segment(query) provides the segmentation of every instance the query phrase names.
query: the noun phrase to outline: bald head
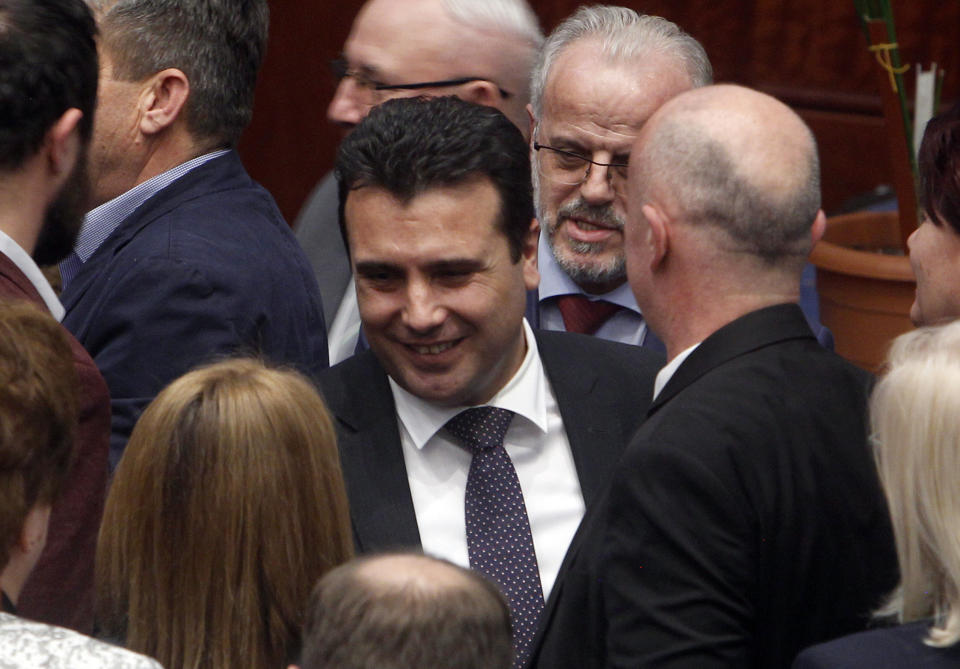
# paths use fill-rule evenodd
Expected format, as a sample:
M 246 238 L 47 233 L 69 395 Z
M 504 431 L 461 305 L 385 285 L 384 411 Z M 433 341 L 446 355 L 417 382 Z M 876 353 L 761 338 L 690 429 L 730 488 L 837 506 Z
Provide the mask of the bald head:
M 348 77 L 340 85 L 328 109 L 329 119 L 350 128 L 361 120 L 371 107 L 393 97 L 420 95 L 452 95 L 499 109 L 525 131 L 530 70 L 543 37 L 535 17 L 525 0 L 368 0 L 356 17 L 343 51 L 349 70 L 372 82 L 389 86 L 447 81 L 468 78 L 480 79 L 459 85 L 374 91 L 356 86 L 358 79 Z
M 785 105 L 770 96 L 739 86 L 719 85 L 692 90 L 676 97 L 660 108 L 641 133 L 631 155 L 630 200 L 631 210 L 653 201 L 673 218 L 688 224 L 709 226 L 722 233 L 718 238 L 724 251 L 755 256 L 770 265 L 784 261 L 792 268 L 804 261 L 811 247 L 811 229 L 820 208 L 819 166 L 814 138 L 802 120 Z
M 454 666 L 464 669 L 507 669 L 512 663 L 511 629 L 508 605 L 496 587 L 475 573 L 442 560 L 415 554 L 392 554 L 358 559 L 333 570 L 323 577 L 312 594 L 304 632 L 303 669 L 334 667 L 341 669 L 407 669 L 411 667 Z

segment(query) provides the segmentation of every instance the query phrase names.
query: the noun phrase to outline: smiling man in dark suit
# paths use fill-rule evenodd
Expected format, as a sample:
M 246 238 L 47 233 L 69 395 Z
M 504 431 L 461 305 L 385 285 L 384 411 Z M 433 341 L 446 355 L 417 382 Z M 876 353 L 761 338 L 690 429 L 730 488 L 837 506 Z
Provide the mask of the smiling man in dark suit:
M 529 161 L 522 134 L 501 112 L 452 98 L 391 100 L 373 111 L 342 144 L 337 163 L 342 218 L 354 273 L 363 331 L 372 348 L 321 375 L 322 388 L 336 420 L 356 539 L 360 552 L 412 546 L 484 573 L 499 584 L 511 602 L 519 667 L 524 662 L 532 630 L 583 512 L 607 480 L 621 450 L 649 402 L 653 375 L 663 361 L 647 350 L 565 333 L 534 332 L 524 320 L 527 291 L 537 286 L 536 252 L 539 228 L 533 213 Z
M 664 338 L 669 362 L 658 375 L 653 403 L 619 463 L 609 491 L 584 522 L 565 562 L 565 576 L 552 595 L 535 667 L 661 667 L 699 669 L 785 668 L 804 645 L 862 628 L 896 579 L 890 525 L 866 439 L 865 409 L 870 376 L 818 345 L 797 304 L 801 272 L 812 243 L 823 233 L 816 146 L 809 130 L 791 110 L 771 97 L 735 86 L 714 86 L 683 93 L 661 107 L 642 129 L 631 153 L 625 249 L 629 282 L 650 326 Z
M 66 325 L 92 355 L 110 387 L 112 402 L 111 463 L 116 465 L 139 413 L 161 388 L 196 365 L 236 353 L 256 354 L 313 375 L 327 365 L 326 339 L 319 292 L 309 264 L 268 192 L 250 179 L 233 147 L 250 119 L 257 73 L 266 45 L 268 17 L 267 0 L 224 2 L 217 0 L 91 0 L 101 32 L 98 110 L 90 152 L 93 210 L 87 214 L 74 251 L 61 265 Z

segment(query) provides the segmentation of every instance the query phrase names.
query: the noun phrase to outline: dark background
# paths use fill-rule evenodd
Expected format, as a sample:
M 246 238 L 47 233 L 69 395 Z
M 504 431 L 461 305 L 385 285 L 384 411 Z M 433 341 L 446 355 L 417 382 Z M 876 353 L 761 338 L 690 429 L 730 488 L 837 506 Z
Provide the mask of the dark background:
M 714 67 L 716 81 L 741 83 L 771 93 L 795 108 L 813 128 L 820 146 L 825 210 L 832 213 L 848 198 L 890 181 L 878 95 L 878 66 L 869 52 L 851 0 L 651 0 L 621 3 L 641 12 L 663 16 L 676 23 L 703 43 Z M 340 131 L 326 121 L 325 111 L 335 88 L 327 63 L 338 54 L 363 0 L 271 0 L 271 38 L 258 87 L 254 118 L 239 147 L 251 175 L 271 191 L 291 223 L 313 185 L 331 167 Z M 922 63 L 926 69 L 933 60 L 947 72 L 943 101 L 957 99 L 960 64 L 960 2 L 943 0 L 913 0 L 895 3 L 898 38 L 905 63 Z M 581 3 L 571 0 L 531 0 L 546 33 Z M 907 74 L 911 95 L 913 71 Z

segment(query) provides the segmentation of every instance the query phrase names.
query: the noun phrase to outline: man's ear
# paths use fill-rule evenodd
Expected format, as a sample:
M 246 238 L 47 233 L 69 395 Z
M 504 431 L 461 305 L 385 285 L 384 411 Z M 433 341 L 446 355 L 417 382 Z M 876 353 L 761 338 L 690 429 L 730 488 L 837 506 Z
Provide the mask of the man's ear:
M 824 211 L 819 209 L 811 228 L 812 245 L 815 245 L 819 242 L 825 233 L 826 225 L 826 219 Z
M 532 105 L 528 103 L 526 106 L 526 109 L 529 120 L 529 135 L 531 142 L 531 148 L 532 146 L 533 136 L 537 124 L 537 120 L 532 109 Z
M 500 94 L 498 87 L 494 83 L 481 80 L 466 83 L 460 97 L 469 102 L 485 106 L 493 107 L 502 110 L 501 105 L 504 97 Z
M 190 92 L 189 82 L 185 74 L 177 68 L 168 68 L 157 73 L 148 79 L 142 93 L 140 103 L 141 107 L 140 130 L 145 135 L 154 135 L 172 125 L 183 111 Z
M 648 245 L 650 256 L 650 270 L 654 270 L 662 264 L 669 250 L 669 218 L 658 206 L 649 203 L 643 205 L 641 211 L 648 224 L 646 233 L 647 237 L 644 243 Z
M 523 275 L 525 286 L 527 290 L 534 290 L 539 286 L 540 277 L 537 262 L 540 228 L 539 221 L 534 217 L 524 238 L 521 253 L 521 261 L 523 264 Z
M 81 144 L 78 125 L 83 115 L 82 111 L 76 108 L 69 108 L 61 116 L 48 130 L 45 137 L 49 166 L 52 173 L 59 176 L 65 176 L 71 174 L 79 155 Z

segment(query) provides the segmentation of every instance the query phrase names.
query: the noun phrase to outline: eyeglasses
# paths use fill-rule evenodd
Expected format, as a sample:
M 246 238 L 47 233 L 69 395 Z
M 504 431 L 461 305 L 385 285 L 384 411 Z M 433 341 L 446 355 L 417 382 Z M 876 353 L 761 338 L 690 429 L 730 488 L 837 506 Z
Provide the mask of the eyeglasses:
M 608 168 L 608 176 L 613 186 L 625 184 L 627 178 L 629 163 L 621 162 L 602 163 L 575 152 L 556 148 L 540 144 L 534 140 L 533 146 L 536 151 L 546 150 L 545 154 L 540 152 L 539 170 L 544 176 L 556 182 L 568 185 L 578 185 L 583 183 L 589 176 L 591 168 L 595 165 Z
M 351 70 L 345 58 L 339 57 L 329 62 L 333 74 L 338 81 L 347 77 L 352 78 L 357 87 L 369 96 L 370 104 L 376 104 L 380 101 L 377 93 L 381 91 L 400 90 L 416 90 L 430 88 L 452 87 L 476 81 L 482 81 L 496 84 L 491 80 L 481 77 L 465 77 L 427 82 L 396 84 L 385 84 L 375 80 L 360 72 Z M 497 85 L 497 89 L 503 98 L 510 98 L 512 94 Z

